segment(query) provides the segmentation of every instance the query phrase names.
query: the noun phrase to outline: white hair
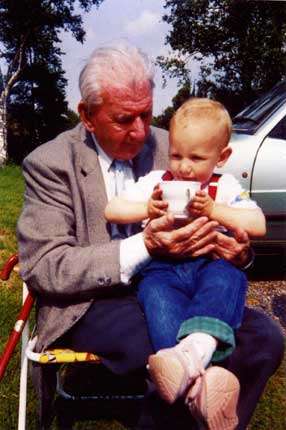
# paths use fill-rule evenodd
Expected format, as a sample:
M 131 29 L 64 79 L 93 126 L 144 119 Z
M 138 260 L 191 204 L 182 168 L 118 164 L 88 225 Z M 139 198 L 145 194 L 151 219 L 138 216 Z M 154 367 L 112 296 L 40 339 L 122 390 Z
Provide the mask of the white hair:
M 103 100 L 102 97 L 104 90 L 111 86 L 112 87 L 119 88 L 127 85 L 131 86 L 148 80 L 152 89 L 154 86 L 154 67 L 153 63 L 149 57 L 137 47 L 126 42 L 117 42 L 109 45 L 105 45 L 94 50 L 80 74 L 79 79 L 79 86 L 82 99 L 88 106 L 101 104 Z

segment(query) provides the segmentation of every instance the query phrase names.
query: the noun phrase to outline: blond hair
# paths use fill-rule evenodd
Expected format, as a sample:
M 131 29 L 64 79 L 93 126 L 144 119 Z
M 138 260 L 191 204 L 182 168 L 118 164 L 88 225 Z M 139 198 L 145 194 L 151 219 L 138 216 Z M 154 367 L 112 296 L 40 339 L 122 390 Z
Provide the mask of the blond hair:
M 174 127 L 178 127 L 187 128 L 191 120 L 200 120 L 213 121 L 217 127 L 218 131 L 221 131 L 225 137 L 225 146 L 229 141 L 231 136 L 232 130 L 232 122 L 229 114 L 225 107 L 219 102 L 206 98 L 195 98 L 191 98 L 182 104 L 180 108 L 176 111 L 171 120 L 170 125 L 170 133 L 174 132 Z

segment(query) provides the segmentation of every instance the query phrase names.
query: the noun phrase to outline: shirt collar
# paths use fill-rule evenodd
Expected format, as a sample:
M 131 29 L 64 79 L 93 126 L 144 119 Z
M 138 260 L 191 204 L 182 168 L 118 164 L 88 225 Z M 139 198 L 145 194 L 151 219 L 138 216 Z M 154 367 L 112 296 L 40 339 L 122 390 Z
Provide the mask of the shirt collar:
M 107 171 L 109 170 L 113 161 L 113 157 L 112 159 L 102 148 L 97 141 L 95 135 L 92 133 L 91 135 L 97 151 L 101 166 Z
M 98 155 L 100 162 L 101 167 L 106 169 L 106 171 L 109 171 L 110 168 L 114 160 L 114 159 L 107 154 L 102 148 L 99 144 L 94 134 L 92 133 L 91 133 L 93 141 L 95 145 Z M 126 160 L 126 164 L 130 166 L 129 167 L 133 168 L 133 164 L 132 160 Z

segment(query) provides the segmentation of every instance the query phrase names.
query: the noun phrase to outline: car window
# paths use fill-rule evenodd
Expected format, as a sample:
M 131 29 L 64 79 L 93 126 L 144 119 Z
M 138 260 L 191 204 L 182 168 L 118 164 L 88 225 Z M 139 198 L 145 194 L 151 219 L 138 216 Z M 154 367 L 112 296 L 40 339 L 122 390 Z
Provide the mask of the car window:
M 269 137 L 273 138 L 282 139 L 286 139 L 286 117 L 284 117 L 272 130 L 269 134 Z
M 256 100 L 250 105 L 237 115 L 233 119 L 233 128 L 237 133 L 254 134 L 261 125 L 285 102 L 286 98 L 286 81 L 282 81 L 275 85 L 272 89 Z

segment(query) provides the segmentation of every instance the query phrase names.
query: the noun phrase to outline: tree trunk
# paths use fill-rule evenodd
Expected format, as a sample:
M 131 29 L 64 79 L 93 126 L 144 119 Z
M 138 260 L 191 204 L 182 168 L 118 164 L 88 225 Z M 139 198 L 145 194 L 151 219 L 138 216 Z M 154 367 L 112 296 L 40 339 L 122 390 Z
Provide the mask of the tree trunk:
M 3 95 L 0 100 L 0 167 L 3 167 L 6 163 L 8 159 L 7 146 L 7 121 L 6 110 L 7 106 L 6 104 L 7 98 Z

